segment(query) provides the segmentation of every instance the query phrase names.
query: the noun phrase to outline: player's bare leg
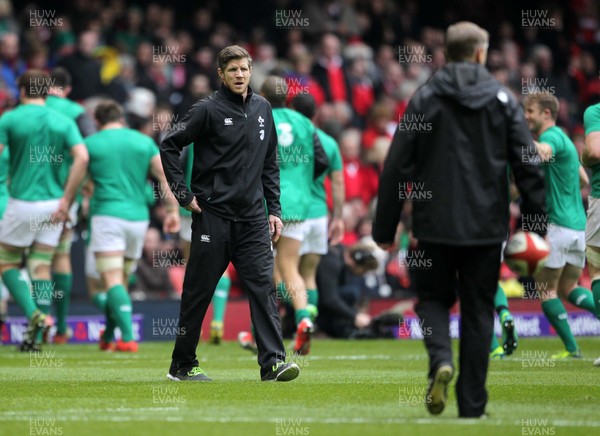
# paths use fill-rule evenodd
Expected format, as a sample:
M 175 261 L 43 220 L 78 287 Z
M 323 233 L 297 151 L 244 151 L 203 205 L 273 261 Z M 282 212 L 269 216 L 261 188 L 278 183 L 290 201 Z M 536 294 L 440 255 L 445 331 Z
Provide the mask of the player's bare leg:
M 286 290 L 290 296 L 292 304 L 295 310 L 295 319 L 297 327 L 297 332 L 294 352 L 301 354 L 308 354 L 310 347 L 310 335 L 313 330 L 313 326 L 307 306 L 306 288 L 302 277 L 299 272 L 299 253 L 301 241 L 291 238 L 285 236 L 281 236 L 277 244 L 277 253 L 275 261 Z

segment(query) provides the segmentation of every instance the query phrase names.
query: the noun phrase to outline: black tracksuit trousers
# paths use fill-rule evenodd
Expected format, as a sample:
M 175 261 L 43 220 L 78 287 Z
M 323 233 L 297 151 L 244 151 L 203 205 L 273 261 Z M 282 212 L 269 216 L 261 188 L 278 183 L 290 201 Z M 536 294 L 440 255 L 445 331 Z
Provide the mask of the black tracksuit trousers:
M 276 302 L 276 294 L 273 282 L 273 269 L 274 261 L 267 217 L 258 221 L 246 222 L 227 220 L 213 214 L 205 209 L 201 214 L 192 213 L 192 237 L 190 255 L 186 268 L 179 318 L 179 330 L 172 356 L 171 368 L 187 368 L 197 365 L 196 350 L 199 340 L 202 323 L 218 282 L 230 261 L 234 264 L 242 284 L 248 295 L 252 320 L 258 352 L 258 362 L 261 368 L 261 376 L 265 375 L 277 361 L 285 361 L 285 351 L 282 339 L 280 322 Z
M 478 417 L 484 414 L 488 396 L 485 386 L 489 360 L 489 351 L 494 323 L 494 298 L 497 288 L 501 258 L 501 244 L 485 246 L 453 246 L 420 242 L 418 249 L 422 252 L 423 258 L 430 261 L 431 268 L 416 270 L 416 284 L 418 299 L 415 310 L 421 320 L 425 344 L 429 357 L 429 377 L 432 377 L 436 369 L 443 363 L 453 364 L 451 342 L 449 327 L 449 313 L 456 300 L 457 290 L 460 301 L 460 340 L 459 363 L 460 374 L 456 384 L 456 393 L 460 417 Z

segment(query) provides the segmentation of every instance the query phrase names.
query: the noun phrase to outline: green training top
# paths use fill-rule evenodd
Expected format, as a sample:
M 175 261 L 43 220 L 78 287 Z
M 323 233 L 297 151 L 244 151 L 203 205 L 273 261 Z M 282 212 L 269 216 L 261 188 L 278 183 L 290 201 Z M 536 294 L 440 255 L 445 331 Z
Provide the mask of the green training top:
M 158 154 L 159 150 L 152 138 L 128 127 L 111 129 L 102 130 L 86 138 L 85 142 L 90 155 L 89 173 L 94 185 L 94 191 L 90 214 L 96 216 L 110 216 L 132 221 L 145 221 L 149 219 L 149 213 L 147 203 L 147 180 L 152 158 Z
M 9 158 L 9 150 L 5 146 L 1 155 L 0 153 L 0 219 L 2 219 L 4 213 L 7 205 L 9 196 L 8 187 Z
M 334 171 L 341 171 L 343 168 L 343 163 L 340 151 L 337 143 L 334 138 L 317 128 L 317 134 L 329 161 L 329 165 L 326 172 L 318 177 L 313 183 L 311 190 L 312 198 L 307 218 L 320 218 L 327 215 L 328 212 L 326 200 L 326 194 L 324 186 L 325 177 Z
M 11 198 L 27 201 L 41 201 L 61 198 L 63 194 L 64 184 L 60 177 L 61 168 L 65 164 L 66 156 L 70 154 L 70 148 L 77 144 L 83 144 L 83 140 L 75 122 L 67 117 L 54 110 L 43 105 L 31 104 L 22 104 L 0 117 L 0 144 L 4 144 L 10 150 L 9 191 Z
M 579 173 L 580 164 L 576 147 L 567 135 L 558 126 L 553 126 L 542 133 L 538 141 L 549 144 L 552 150 L 552 155 L 549 161 L 544 163 L 546 188 L 546 203 L 548 211 L 548 222 L 575 230 L 585 230 L 586 218 L 580 190 Z
M 85 112 L 85 109 L 79 104 L 66 98 L 63 98 L 50 95 L 46 99 L 46 105 L 73 120 L 76 121 L 79 116 Z M 60 175 L 63 185 L 67 182 L 69 171 L 73 161 L 72 155 L 68 154 L 65 157 L 65 165 L 61 166 Z
M 585 136 L 593 132 L 600 132 L 600 102 L 587 108 L 584 113 L 584 122 Z M 591 182 L 591 196 L 595 198 L 600 198 L 600 162 L 591 167 L 592 171 Z
M 277 132 L 278 140 L 278 160 L 280 168 L 280 199 L 283 221 L 302 221 L 306 219 L 312 198 L 311 188 L 313 184 L 314 164 L 314 142 L 313 137 L 316 131 L 315 127 L 309 119 L 298 112 L 285 108 L 274 108 L 273 112 L 274 122 Z

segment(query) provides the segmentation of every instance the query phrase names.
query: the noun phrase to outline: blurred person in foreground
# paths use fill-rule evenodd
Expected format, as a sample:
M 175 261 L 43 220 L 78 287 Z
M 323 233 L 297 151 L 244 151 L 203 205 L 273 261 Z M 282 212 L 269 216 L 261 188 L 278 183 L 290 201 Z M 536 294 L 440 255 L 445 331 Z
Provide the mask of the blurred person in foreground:
M 544 182 L 540 169 L 532 164 L 536 153 L 521 107 L 506 89 L 485 70 L 489 33 L 471 22 L 458 22 L 447 29 L 445 47 L 448 64 L 436 72 L 429 81 L 416 92 L 406 110 L 404 120 L 420 119 L 425 125 L 402 122 L 395 134 L 381 177 L 373 238 L 383 250 L 392 247 L 405 198 L 413 199 L 414 234 L 424 259 L 430 260 L 431 268 L 418 270 L 416 276 L 418 300 L 415 309 L 421 320 L 424 331 L 431 331 L 424 339 L 429 356 L 429 366 L 426 405 L 431 414 L 440 414 L 446 407 L 448 385 L 455 374 L 449 330 L 449 312 L 458 295 L 461 303 L 461 334 L 459 359 L 460 373 L 456 386 L 459 418 L 475 418 L 484 417 L 488 396 L 485 388 L 494 318 L 494 300 L 499 274 L 502 241 L 507 237 L 509 216 L 507 167 L 510 166 L 523 199 L 522 213 L 531 213 L 545 218 Z

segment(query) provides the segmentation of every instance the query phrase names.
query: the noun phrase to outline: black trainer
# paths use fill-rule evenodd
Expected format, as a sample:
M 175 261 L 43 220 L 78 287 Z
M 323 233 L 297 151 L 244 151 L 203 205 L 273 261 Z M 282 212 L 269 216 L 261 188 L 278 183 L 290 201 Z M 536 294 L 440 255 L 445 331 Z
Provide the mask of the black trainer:
M 426 406 L 429 412 L 433 415 L 437 415 L 442 413 L 446 406 L 448 385 L 453 377 L 454 371 L 453 367 L 449 364 L 446 363 L 439 366 L 435 372 L 433 379 L 430 378 L 426 398 Z
M 273 368 L 263 376 L 261 378 L 262 381 L 290 381 L 296 379 L 300 373 L 300 369 L 297 364 L 292 362 L 288 363 L 283 362 L 279 362 L 271 367 Z
M 174 371 L 171 369 L 167 375 L 167 378 L 172 381 L 212 381 L 199 366 L 197 366 L 190 368 L 181 368 Z

